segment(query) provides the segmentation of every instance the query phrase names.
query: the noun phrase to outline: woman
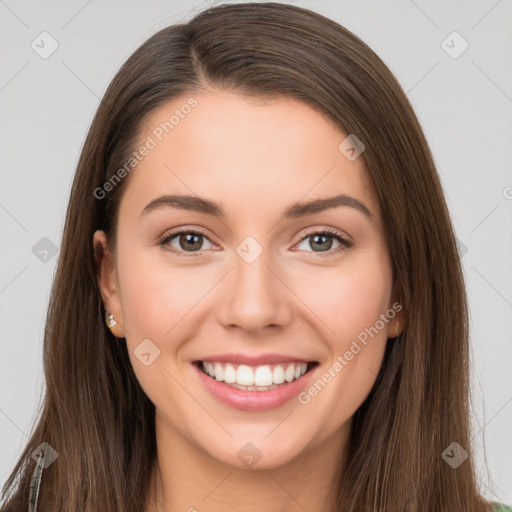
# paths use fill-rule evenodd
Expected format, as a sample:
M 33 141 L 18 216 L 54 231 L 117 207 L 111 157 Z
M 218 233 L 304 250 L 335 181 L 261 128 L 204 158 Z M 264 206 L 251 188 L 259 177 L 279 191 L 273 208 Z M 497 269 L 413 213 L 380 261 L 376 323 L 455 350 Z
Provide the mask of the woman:
M 45 332 L 44 362 L 47 390 L 40 422 L 5 486 L 5 510 L 90 510 L 148 511 L 192 510 L 469 511 L 511 510 L 485 500 L 478 492 L 470 443 L 468 411 L 468 344 L 466 295 L 452 225 L 429 149 L 409 102 L 388 68 L 362 41 L 338 24 L 306 9 L 275 3 L 249 3 L 211 7 L 185 24 L 171 26 L 155 34 L 128 59 L 109 86 L 87 136 L 73 184 Z

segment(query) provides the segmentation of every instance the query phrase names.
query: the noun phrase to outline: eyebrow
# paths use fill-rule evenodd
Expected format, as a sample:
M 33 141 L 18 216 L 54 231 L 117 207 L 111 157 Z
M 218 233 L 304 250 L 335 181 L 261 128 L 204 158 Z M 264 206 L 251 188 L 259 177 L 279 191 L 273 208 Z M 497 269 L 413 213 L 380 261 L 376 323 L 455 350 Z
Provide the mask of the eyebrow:
M 292 219 L 299 218 L 342 206 L 354 208 L 370 219 L 374 217 L 365 204 L 353 197 L 343 194 L 330 197 L 295 203 L 286 208 L 282 214 L 282 218 Z M 225 218 L 225 213 L 220 203 L 196 196 L 184 195 L 163 195 L 153 200 L 145 206 L 141 213 L 140 217 L 152 211 L 165 207 L 169 207 L 177 209 L 192 211 L 209 215 L 219 218 Z

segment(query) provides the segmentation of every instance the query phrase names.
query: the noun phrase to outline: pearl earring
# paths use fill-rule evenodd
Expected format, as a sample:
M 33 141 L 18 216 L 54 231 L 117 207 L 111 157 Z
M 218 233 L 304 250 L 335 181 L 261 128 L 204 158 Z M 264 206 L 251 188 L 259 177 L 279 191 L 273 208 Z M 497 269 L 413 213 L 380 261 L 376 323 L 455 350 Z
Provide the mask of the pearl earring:
M 105 318 L 106 324 L 108 328 L 111 328 L 118 324 L 117 323 L 114 319 L 114 318 L 113 314 L 107 314 Z

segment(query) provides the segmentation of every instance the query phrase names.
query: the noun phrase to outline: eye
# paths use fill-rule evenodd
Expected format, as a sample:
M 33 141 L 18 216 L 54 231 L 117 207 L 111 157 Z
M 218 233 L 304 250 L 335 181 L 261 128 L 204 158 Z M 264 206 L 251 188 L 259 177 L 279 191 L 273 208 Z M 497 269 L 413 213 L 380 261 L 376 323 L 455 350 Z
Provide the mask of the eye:
M 203 244 L 205 240 L 213 246 L 212 242 L 202 233 L 194 230 L 187 229 L 176 231 L 166 236 L 159 244 L 163 246 L 180 256 L 195 256 L 200 254 L 194 254 L 199 252 L 204 249 L 208 249 L 208 247 L 204 248 Z
M 199 231 L 188 229 L 183 229 L 173 232 L 164 237 L 158 244 L 179 256 L 199 256 L 202 250 L 215 247 L 206 235 Z M 298 249 L 315 253 L 315 257 L 320 257 L 331 256 L 352 247 L 353 243 L 345 238 L 339 233 L 331 229 L 327 228 L 322 230 L 311 230 L 302 239 L 299 244 L 307 244 L 314 251 L 308 251 L 302 247 Z M 202 247 L 205 241 L 209 243 L 212 247 Z M 333 238 L 338 245 L 333 248 Z
M 320 231 L 313 230 L 307 233 L 305 237 L 298 244 L 304 244 L 314 249 L 312 252 L 315 253 L 315 257 L 320 257 L 331 256 L 352 247 L 353 243 L 345 238 L 339 233 L 331 229 L 328 228 Z M 333 239 L 338 244 L 332 251 L 333 245 Z

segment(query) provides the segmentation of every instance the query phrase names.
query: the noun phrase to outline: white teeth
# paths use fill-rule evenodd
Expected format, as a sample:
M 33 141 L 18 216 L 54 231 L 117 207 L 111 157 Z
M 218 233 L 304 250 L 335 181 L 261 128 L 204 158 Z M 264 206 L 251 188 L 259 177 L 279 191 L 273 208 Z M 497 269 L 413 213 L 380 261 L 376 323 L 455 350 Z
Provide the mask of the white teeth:
M 252 369 L 248 366 L 244 365 L 240 365 L 237 370 L 237 383 L 241 385 L 250 386 L 254 385 L 254 374 Z
M 224 370 L 221 364 L 217 362 L 214 365 L 215 373 L 214 377 L 215 375 L 216 380 L 221 381 L 225 380 L 224 379 Z
M 272 373 L 269 366 L 265 365 L 266 366 L 261 366 L 257 367 L 254 376 L 254 384 L 257 386 L 270 386 L 273 382 Z
M 272 381 L 276 384 L 281 384 L 284 382 L 285 378 L 285 373 L 283 368 L 282 365 L 277 365 L 274 369 L 274 370 L 272 374 Z
M 295 366 L 293 365 L 289 365 L 285 372 L 285 380 L 288 382 L 292 382 L 294 379 L 295 370 Z
M 231 364 L 227 363 L 224 368 L 224 381 L 227 383 L 236 383 L 237 377 L 237 373 L 235 369 Z
M 291 382 L 299 378 L 307 372 L 307 363 L 291 363 L 272 365 L 264 365 L 256 367 L 251 367 L 247 365 L 234 365 L 229 363 L 217 362 L 202 362 L 202 367 L 205 373 L 218 381 L 222 381 L 237 388 L 252 391 L 267 391 L 279 386 L 285 382 Z

